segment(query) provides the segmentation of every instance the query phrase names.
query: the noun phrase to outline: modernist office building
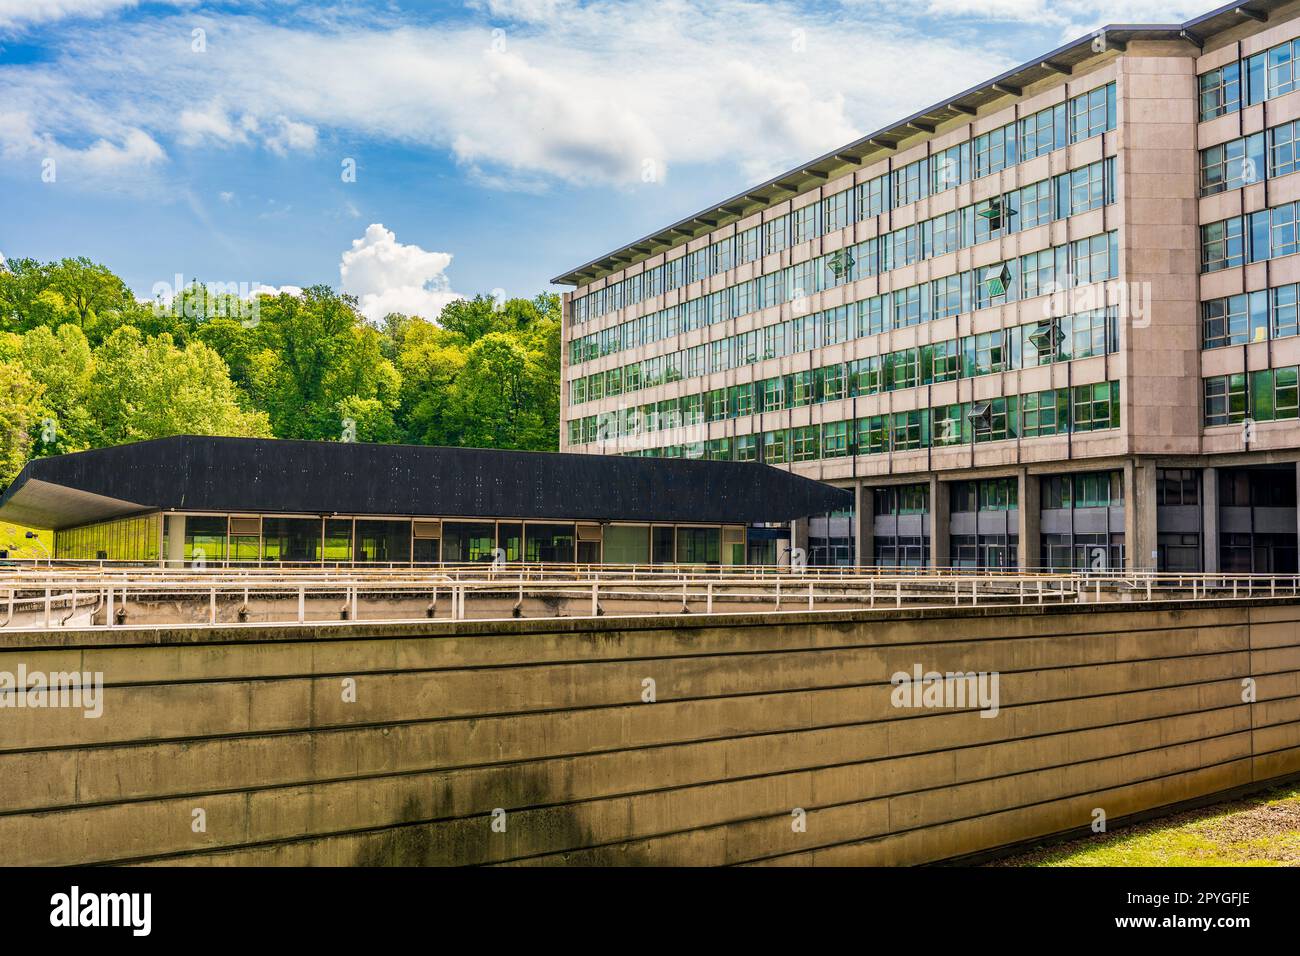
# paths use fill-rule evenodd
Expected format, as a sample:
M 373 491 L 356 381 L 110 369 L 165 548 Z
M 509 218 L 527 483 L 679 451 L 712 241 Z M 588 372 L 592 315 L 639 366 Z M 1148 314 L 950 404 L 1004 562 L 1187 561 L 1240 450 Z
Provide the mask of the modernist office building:
M 54 531 L 54 558 L 220 566 L 228 562 L 303 565 L 362 563 L 389 565 L 487 562 L 499 554 L 508 562 L 605 564 L 778 564 L 790 548 L 790 521 L 852 504 L 850 493 L 774 468 L 737 463 L 592 458 L 578 455 L 414 446 L 197 437 L 177 437 L 30 461 L 0 500 L 0 519 Z
M 798 526 L 820 561 L 875 564 L 1295 571 L 1297 566 L 1298 367 L 1300 355 L 1300 3 L 1249 0 L 1181 24 L 1113 27 L 1088 36 L 566 273 L 554 281 L 577 287 L 565 296 L 563 448 L 586 453 L 764 462 L 855 491 L 855 508 Z

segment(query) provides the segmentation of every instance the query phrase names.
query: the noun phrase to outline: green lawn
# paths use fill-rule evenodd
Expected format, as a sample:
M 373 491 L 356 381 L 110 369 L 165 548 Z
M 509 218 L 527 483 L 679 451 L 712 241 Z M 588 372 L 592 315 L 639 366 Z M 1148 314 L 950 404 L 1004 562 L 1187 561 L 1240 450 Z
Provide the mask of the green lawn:
M 1300 786 L 1287 786 L 1246 799 L 1182 813 L 1055 846 L 1042 847 L 990 864 L 1000 866 L 1300 866 Z
M 31 539 L 26 538 L 26 533 L 31 529 L 7 523 L 0 523 L 0 550 L 7 550 L 10 557 L 25 558 L 45 558 L 53 547 L 53 536 L 50 532 L 37 530 L 35 542 Z

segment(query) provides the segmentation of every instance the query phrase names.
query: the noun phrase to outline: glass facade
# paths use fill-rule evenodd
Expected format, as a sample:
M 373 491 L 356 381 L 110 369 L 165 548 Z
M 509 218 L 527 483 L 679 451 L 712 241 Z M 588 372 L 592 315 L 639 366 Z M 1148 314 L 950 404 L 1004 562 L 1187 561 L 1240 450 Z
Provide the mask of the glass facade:
M 55 557 L 73 560 L 107 560 L 137 562 L 155 562 L 159 560 L 162 540 L 162 517 L 159 513 L 126 518 L 58 531 L 54 534 Z
M 612 525 L 514 521 L 203 515 L 170 515 L 152 514 L 55 532 L 55 558 L 160 563 L 170 554 L 167 529 L 184 518 L 183 556 L 187 566 L 375 563 L 384 564 L 460 564 L 492 562 L 497 547 L 504 551 L 507 562 L 610 564 L 743 564 L 747 559 L 745 526 Z

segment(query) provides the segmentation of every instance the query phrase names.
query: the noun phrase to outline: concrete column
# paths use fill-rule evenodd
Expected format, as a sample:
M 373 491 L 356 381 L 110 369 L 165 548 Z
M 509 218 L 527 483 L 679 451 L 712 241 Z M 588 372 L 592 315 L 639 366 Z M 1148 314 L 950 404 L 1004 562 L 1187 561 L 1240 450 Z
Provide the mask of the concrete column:
M 1041 490 L 1040 481 L 1037 476 L 1030 476 L 1027 469 L 1021 468 L 1018 474 L 1018 565 L 1021 571 L 1036 569 L 1042 566 L 1041 551 Z
M 183 568 L 185 559 L 184 548 L 186 518 L 184 515 L 166 514 L 168 541 L 168 551 L 167 555 L 168 567 L 175 568 Z
M 1201 498 L 1202 520 L 1202 544 L 1203 570 L 1208 573 L 1215 573 L 1219 571 L 1218 497 L 1217 484 L 1217 468 L 1204 468 L 1202 474 Z
M 930 567 L 935 570 L 951 567 L 950 546 L 950 485 L 940 480 L 937 474 L 932 474 L 930 478 L 929 500 L 930 550 Z
M 791 549 L 803 549 L 806 561 L 812 557 L 808 554 L 810 533 L 809 521 L 806 517 L 791 522 Z
M 1128 568 L 1135 570 L 1154 570 L 1157 565 L 1157 509 L 1156 468 L 1153 462 L 1142 463 L 1129 459 L 1124 467 L 1125 521 L 1125 546 Z
M 855 563 L 859 568 L 874 565 L 874 494 L 873 489 L 860 482 L 855 487 Z

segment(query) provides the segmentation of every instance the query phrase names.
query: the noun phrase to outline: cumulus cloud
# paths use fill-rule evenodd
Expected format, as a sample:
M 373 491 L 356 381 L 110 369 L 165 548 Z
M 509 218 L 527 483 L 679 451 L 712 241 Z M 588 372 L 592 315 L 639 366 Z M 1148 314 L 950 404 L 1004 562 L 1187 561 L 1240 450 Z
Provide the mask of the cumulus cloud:
M 453 259 L 450 253 L 426 251 L 417 245 L 398 242 L 394 233 L 378 222 L 367 227 L 363 236 L 353 241 L 350 249 L 343 252 L 340 264 L 340 283 L 342 291 L 357 296 L 362 314 L 372 321 L 378 321 L 390 313 L 397 312 L 436 320 L 444 305 L 463 297 L 452 291 L 445 272 Z

